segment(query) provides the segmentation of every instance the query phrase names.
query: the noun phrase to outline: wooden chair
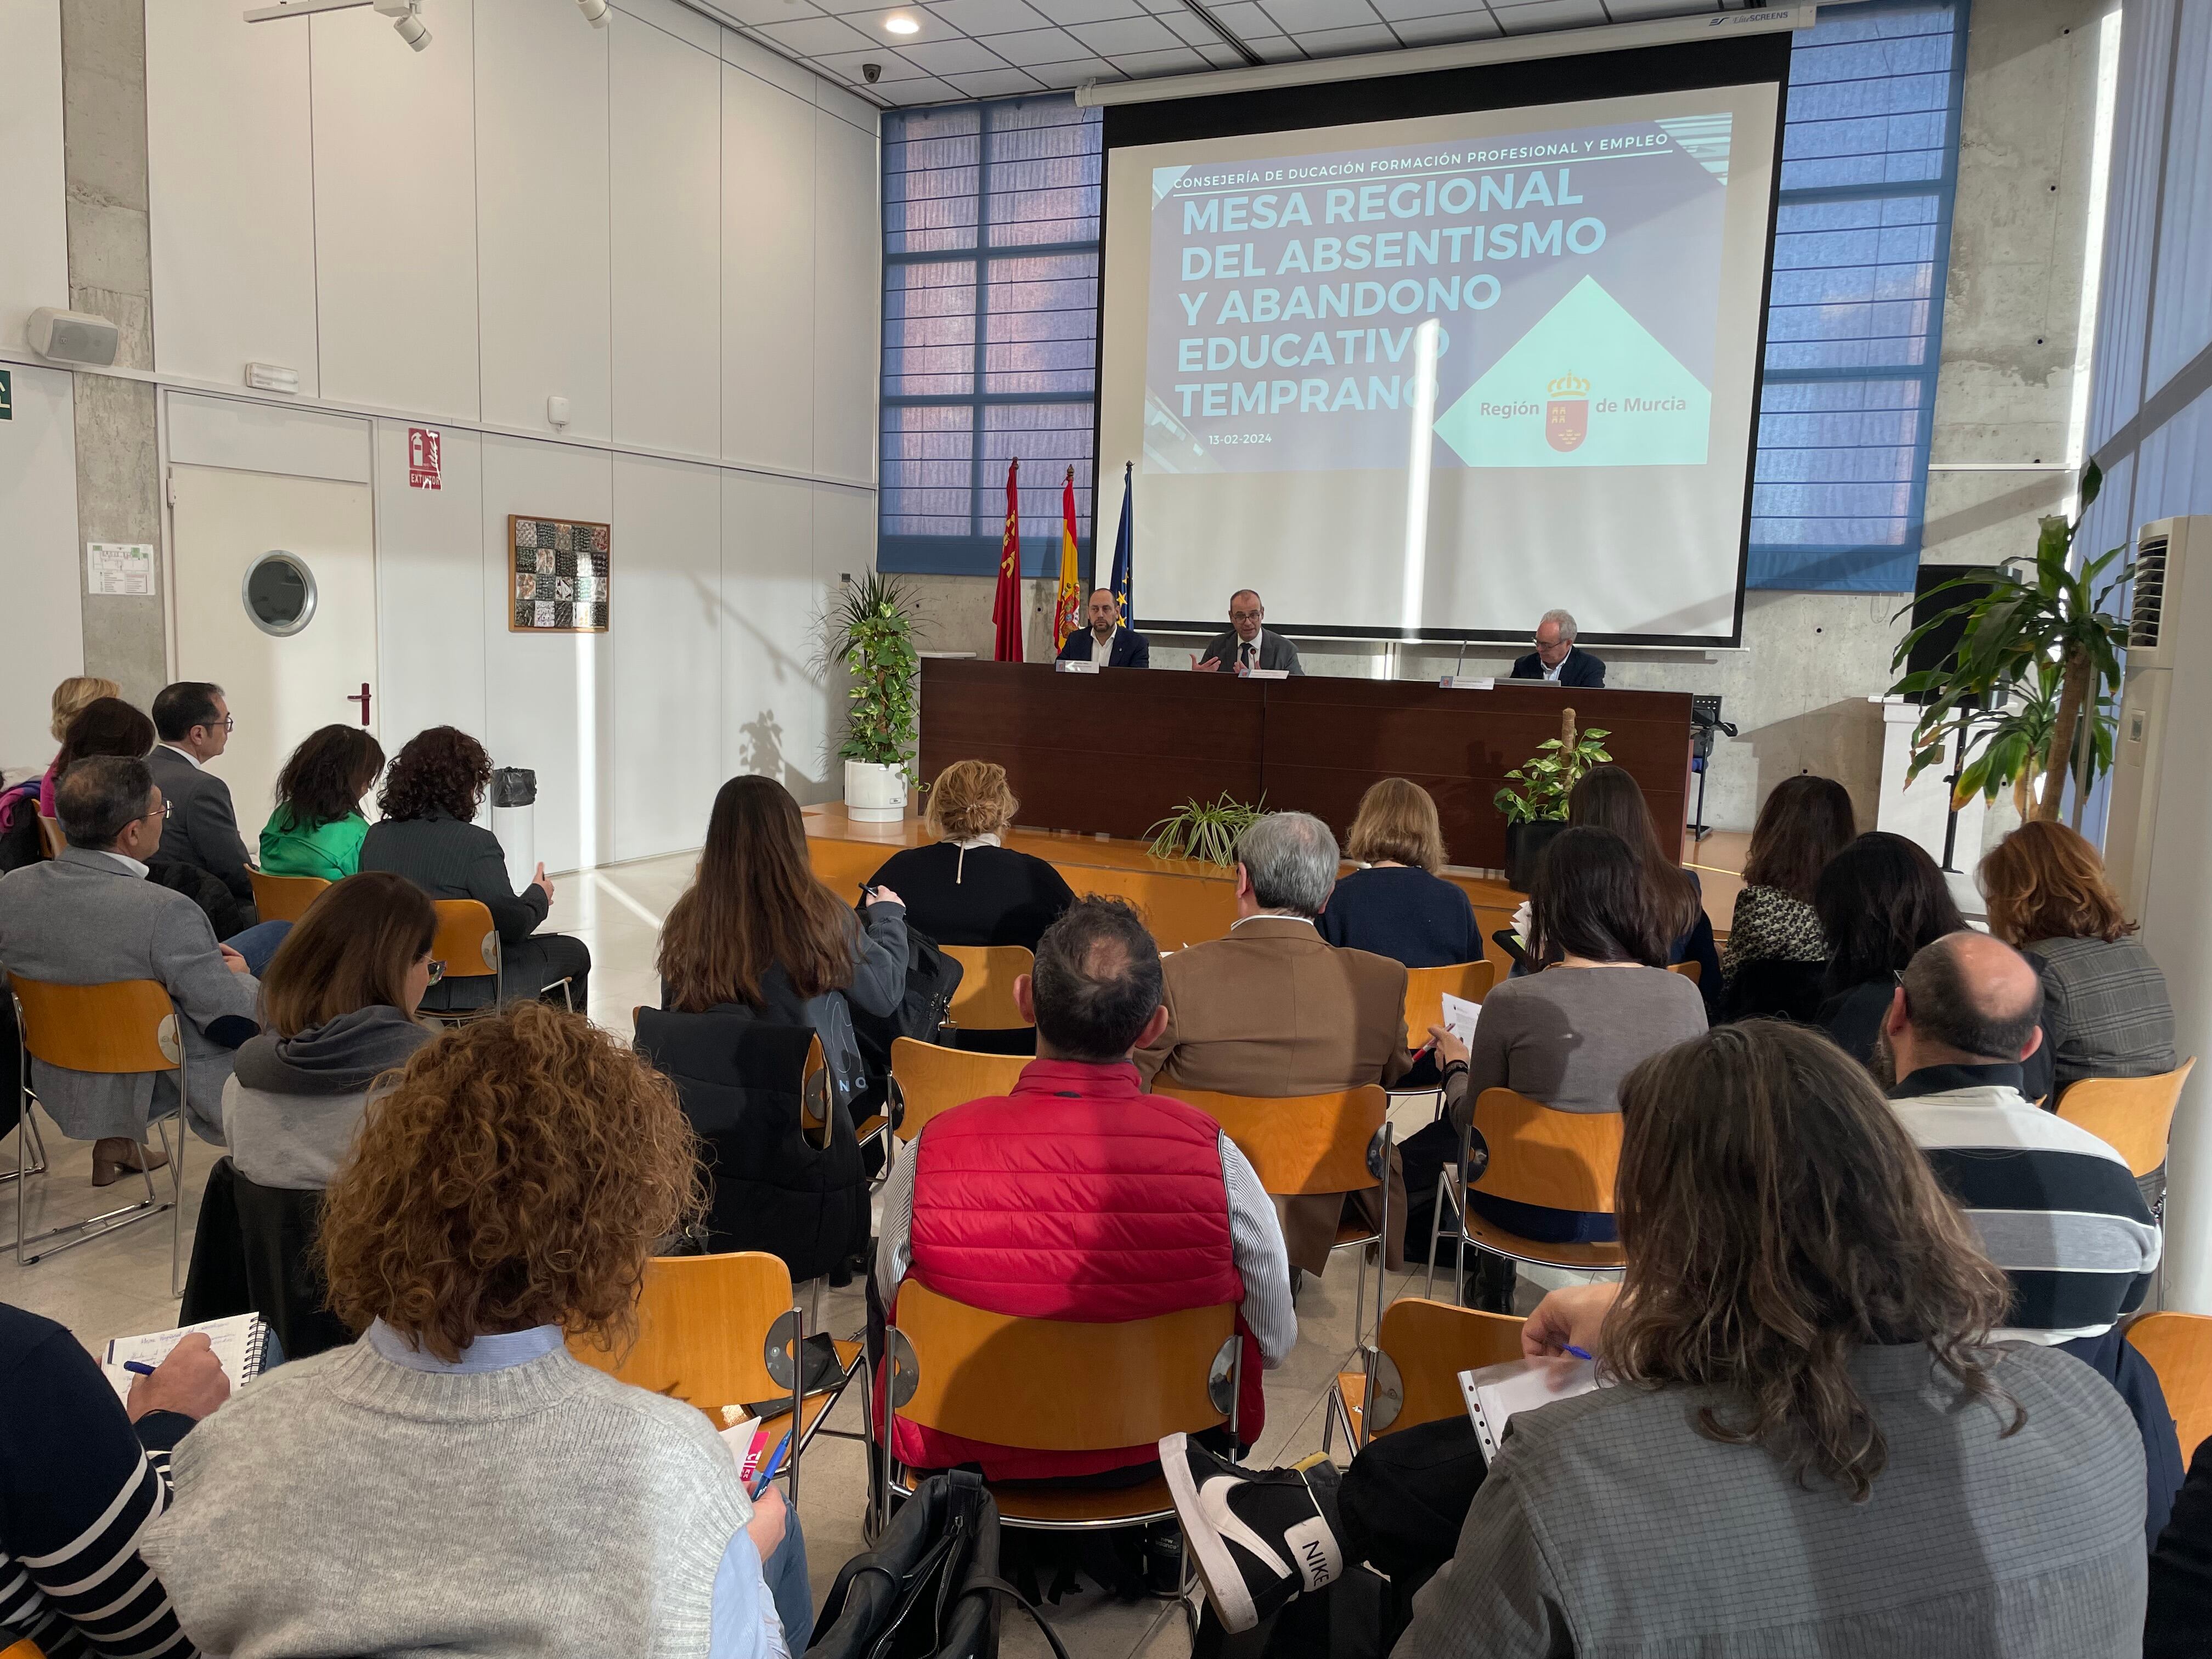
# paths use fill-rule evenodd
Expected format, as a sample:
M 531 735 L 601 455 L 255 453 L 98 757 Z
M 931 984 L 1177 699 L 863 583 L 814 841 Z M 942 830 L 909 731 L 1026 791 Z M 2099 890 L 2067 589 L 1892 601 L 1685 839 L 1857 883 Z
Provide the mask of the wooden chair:
M 46 1659 L 45 1650 L 33 1639 L 27 1637 L 21 1638 L 0 1651 L 0 1659 Z
M 2125 1337 L 2151 1364 L 2177 1425 L 2184 1465 L 2212 1431 L 2212 1316 L 2160 1310 L 2140 1316 L 2125 1326 Z
M 494 979 L 493 1002 L 477 1009 L 421 1011 L 427 1018 L 444 1023 L 460 1024 L 493 1013 L 507 996 L 501 939 L 487 907 L 477 900 L 434 900 L 438 925 L 432 946 L 433 959 L 444 963 L 443 981 L 489 976 Z M 532 991 L 534 997 L 557 987 L 563 991 L 565 1006 L 574 1012 L 573 981 L 566 977 Z
M 259 920 L 298 921 L 319 894 L 333 884 L 321 878 L 270 876 L 249 867 L 248 875 Z
M 1515 1202 L 1557 1209 L 1610 1214 L 1614 1210 L 1614 1184 L 1623 1133 L 1621 1114 L 1560 1112 L 1506 1089 L 1482 1091 L 1470 1120 L 1470 1128 L 1480 1127 L 1489 1150 L 1489 1162 L 1476 1186 L 1485 1194 Z M 1626 1263 L 1619 1243 L 1550 1243 L 1517 1236 L 1473 1212 L 1463 1201 L 1472 1133 L 1463 1133 L 1459 1163 L 1440 1172 L 1425 1294 L 1432 1294 L 1437 1255 L 1447 1206 L 1455 1216 L 1456 1293 L 1464 1287 L 1464 1253 L 1468 1246 L 1532 1265 L 1596 1273 L 1620 1273 Z
M 1030 1028 L 1013 1000 L 1013 984 L 1017 978 L 1031 971 L 1035 957 L 1030 951 L 1018 946 L 941 947 L 946 956 L 961 963 L 963 972 L 947 1011 L 949 1018 L 962 1030 L 1018 1030 Z
M 1348 1445 L 1362 1449 L 1372 1437 L 1445 1419 L 1467 1409 L 1456 1379 L 1461 1371 L 1522 1358 L 1521 1334 L 1524 1322 L 1517 1316 L 1471 1310 L 1424 1298 L 1406 1297 L 1390 1304 L 1377 1325 L 1375 1342 L 1363 1349 L 1363 1367 L 1338 1373 L 1323 1423 L 1323 1450 L 1329 1450 L 1334 1426 L 1341 1423 Z
M 892 1088 L 903 1109 L 895 1133 L 901 1142 L 911 1143 L 932 1118 L 945 1110 L 975 1099 L 1002 1096 L 1010 1093 L 1023 1068 L 1031 1062 L 1027 1056 L 969 1053 L 902 1037 L 894 1040 L 891 1049 Z
M 893 1448 L 892 1419 L 988 1443 L 1039 1451 L 1091 1451 L 1151 1444 L 1168 1435 L 1235 1425 L 1242 1351 L 1232 1304 L 1188 1310 L 1139 1321 L 1095 1323 L 1022 1318 L 990 1313 L 948 1299 L 911 1278 L 899 1287 L 888 1343 L 888 1377 L 877 1430 Z M 994 1490 L 1004 1525 L 1046 1530 L 1098 1530 L 1170 1520 L 1176 1511 L 1164 1476 L 1138 1486 L 1105 1489 L 1018 1486 Z M 876 1516 L 887 1519 L 890 1497 L 911 1495 L 912 1483 L 886 1455 Z
M 1358 1222 L 1341 1222 L 1332 1250 L 1388 1243 L 1390 1225 L 1388 1175 L 1392 1139 L 1388 1116 L 1389 1097 L 1379 1085 L 1370 1085 L 1331 1093 L 1286 1097 L 1255 1097 L 1180 1088 L 1158 1089 L 1213 1117 L 1247 1158 L 1271 1198 L 1382 1189 L 1380 1223 L 1372 1230 Z M 1355 1277 L 1355 1340 L 1364 1340 L 1364 1271 Z M 1387 1296 L 1387 1249 L 1377 1248 L 1377 1315 Z
M 1443 1024 L 1442 996 L 1448 994 L 1480 1004 L 1493 988 L 1498 975 L 1497 963 L 1486 960 L 1446 966 L 1409 969 L 1405 1005 L 1405 1022 L 1409 1042 L 1416 1047 L 1431 1027 Z
M 67 842 L 58 820 L 41 813 L 38 817 L 42 856 L 48 860 L 58 858 Z
M 1702 965 L 1694 960 L 1686 960 L 1668 965 L 1668 971 L 1683 976 L 1694 985 L 1701 984 Z
M 796 1302 L 788 1271 L 781 1259 L 762 1251 L 655 1259 L 648 1264 L 640 1297 L 638 1340 L 619 1358 L 574 1336 L 568 1343 L 575 1358 L 623 1381 L 697 1407 L 718 1431 L 727 1425 L 723 1407 L 790 1397 L 792 1405 L 763 1419 L 771 1448 L 789 1429 L 795 1415 L 801 1426 L 786 1463 L 790 1502 L 798 1504 L 800 1455 L 854 1376 L 862 1354 L 860 1342 L 835 1343 L 842 1378 L 830 1391 L 800 1396 L 801 1372 L 794 1358 L 805 1335 L 805 1316 Z
M 2172 1121 L 2182 1091 L 2196 1063 L 2193 1056 L 2172 1072 L 2137 1079 L 2084 1078 L 2061 1092 L 2056 1109 L 2056 1115 L 2087 1131 L 2117 1150 L 2128 1163 L 2161 1226 L 2165 1205 L 2165 1171 Z
M 19 1130 L 17 1137 L 15 1255 L 19 1268 L 168 1210 L 172 1212 L 172 1295 L 182 1294 L 181 1200 L 185 1150 L 183 1103 L 188 1099 L 186 1060 L 173 1002 L 164 987 L 152 980 L 122 981 L 94 985 L 64 985 L 9 975 L 19 1032 Z M 27 1236 L 26 1213 L 27 1148 L 36 1144 L 41 1165 L 45 1152 L 33 1121 L 30 1060 L 35 1058 L 51 1066 L 106 1076 L 175 1073 L 178 1092 L 176 1144 L 170 1146 L 167 1116 L 153 1124 L 169 1158 L 170 1198 L 160 1200 L 150 1170 L 140 1171 L 147 1194 L 142 1201 Z M 31 1248 L 61 1240 L 33 1255 Z

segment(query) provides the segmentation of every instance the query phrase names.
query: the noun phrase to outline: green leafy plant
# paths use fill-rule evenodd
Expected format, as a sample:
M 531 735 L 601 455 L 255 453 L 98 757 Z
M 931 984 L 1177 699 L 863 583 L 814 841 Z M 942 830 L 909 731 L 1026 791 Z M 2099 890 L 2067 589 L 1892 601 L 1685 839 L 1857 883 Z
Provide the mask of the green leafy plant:
M 1164 859 L 1192 859 L 1210 862 L 1225 868 L 1234 865 L 1236 843 L 1244 830 L 1265 813 L 1264 795 L 1261 804 L 1248 805 L 1236 801 L 1225 793 L 1210 805 L 1190 799 L 1148 829 L 1150 855 Z
M 852 678 L 844 738 L 837 751 L 842 758 L 902 768 L 911 781 L 917 736 L 919 654 L 915 641 L 912 595 L 896 578 L 871 572 L 863 581 L 847 585 L 831 615 L 828 657 L 842 663 Z
M 2081 794 L 2110 766 L 2127 623 L 2106 611 L 2106 602 L 2134 574 L 2134 566 L 2112 569 L 2126 549 L 2119 547 L 2073 566 L 2073 544 L 2082 520 L 2055 515 L 2040 520 L 2036 550 L 1934 588 L 1927 597 L 1956 592 L 1960 601 L 1910 630 L 1896 649 L 1892 667 L 1903 667 L 1919 641 L 1938 629 L 1964 625 L 1953 665 L 1904 674 L 1891 689 L 1892 695 L 1929 696 L 1915 729 L 1908 784 L 1961 738 L 1969 757 L 1953 787 L 1954 805 L 1963 805 L 1978 793 L 1991 799 L 2008 783 L 2025 817 L 2057 818 L 2068 769 L 2078 768 Z M 2093 462 L 2083 473 L 2079 495 L 2082 514 L 2100 493 L 2101 473 Z M 2039 799 L 2028 792 L 2039 771 Z
M 1513 784 L 1499 790 L 1492 799 L 1510 823 L 1566 818 L 1568 795 L 1589 767 L 1613 760 L 1601 741 L 1610 734 L 1605 728 L 1591 728 L 1577 732 L 1571 708 L 1563 713 L 1561 737 L 1546 740 L 1530 759 L 1504 775 Z

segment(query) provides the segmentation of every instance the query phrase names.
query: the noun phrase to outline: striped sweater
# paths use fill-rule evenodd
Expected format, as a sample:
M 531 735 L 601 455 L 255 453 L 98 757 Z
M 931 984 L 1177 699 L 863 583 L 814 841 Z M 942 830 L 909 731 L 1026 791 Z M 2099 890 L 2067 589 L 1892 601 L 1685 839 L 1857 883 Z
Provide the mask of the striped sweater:
M 22 1310 L 0 1303 L 0 1647 L 27 1636 L 52 1659 L 100 1655 L 123 1659 L 187 1659 L 195 1651 L 182 1632 L 161 1583 L 137 1553 L 141 1533 L 168 1503 L 168 1454 L 192 1423 L 174 1413 L 150 1413 L 133 1426 L 100 1370 L 64 1327 Z
M 2011 1279 L 2014 1296 L 2006 1326 L 1995 1337 L 2055 1344 L 2100 1334 L 2141 1304 L 2160 1255 L 2161 1238 L 2127 1164 L 2118 1152 L 2085 1130 L 2039 1109 L 2021 1094 L 2020 1066 L 1996 1064 L 1924 1066 L 1891 1090 L 1892 1106 L 1975 1229 L 1985 1252 Z

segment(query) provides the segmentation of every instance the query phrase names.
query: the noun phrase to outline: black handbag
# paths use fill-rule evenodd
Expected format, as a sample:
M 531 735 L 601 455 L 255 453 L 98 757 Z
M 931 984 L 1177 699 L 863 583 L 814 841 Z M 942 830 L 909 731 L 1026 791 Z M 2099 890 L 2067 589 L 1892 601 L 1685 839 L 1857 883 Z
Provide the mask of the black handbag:
M 1014 1586 L 998 1577 L 1000 1532 L 996 1504 L 975 1473 L 957 1470 L 927 1478 L 898 1510 L 872 1549 L 844 1565 L 823 1602 L 805 1659 L 994 1659 L 999 1650 L 999 1598 L 1009 1598 L 1034 1618 L 1057 1659 L 1069 1659 L 1060 1637 Z

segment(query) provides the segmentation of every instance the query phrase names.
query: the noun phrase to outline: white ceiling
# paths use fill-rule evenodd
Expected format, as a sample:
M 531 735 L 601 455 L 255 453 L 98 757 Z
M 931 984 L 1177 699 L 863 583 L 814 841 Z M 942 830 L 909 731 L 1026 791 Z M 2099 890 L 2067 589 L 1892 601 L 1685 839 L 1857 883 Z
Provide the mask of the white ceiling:
M 1739 9 L 1745 0 L 919 0 L 900 6 L 861 0 L 686 0 L 878 104 L 896 106 L 993 98 L 1268 62 L 1327 58 Z M 919 22 L 919 32 L 901 38 L 884 27 L 896 15 Z M 864 64 L 879 65 L 880 79 L 866 82 Z

